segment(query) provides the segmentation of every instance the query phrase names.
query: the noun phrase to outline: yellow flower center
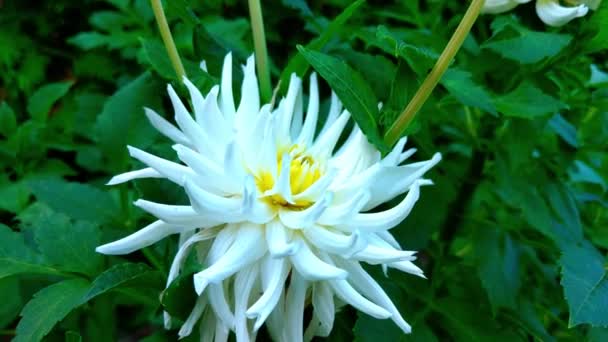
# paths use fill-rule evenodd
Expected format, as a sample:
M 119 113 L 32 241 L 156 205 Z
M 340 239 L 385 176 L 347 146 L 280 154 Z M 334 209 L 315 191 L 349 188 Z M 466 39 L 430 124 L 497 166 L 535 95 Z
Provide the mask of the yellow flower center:
M 322 174 L 319 166 L 312 157 L 304 153 L 304 149 L 296 144 L 291 146 L 288 151 L 292 158 L 289 170 L 290 174 L 290 187 L 292 195 L 297 195 L 303 192 L 320 178 Z M 294 203 L 290 203 L 279 194 L 275 194 L 264 197 L 263 200 L 272 206 L 280 206 L 289 208 L 295 210 L 303 210 L 313 204 L 311 201 L 304 199 L 295 200 Z M 262 171 L 256 177 L 256 183 L 258 188 L 261 193 L 272 189 L 276 183 L 270 171 Z M 280 176 L 282 168 L 282 159 L 283 151 L 277 152 L 277 177 Z

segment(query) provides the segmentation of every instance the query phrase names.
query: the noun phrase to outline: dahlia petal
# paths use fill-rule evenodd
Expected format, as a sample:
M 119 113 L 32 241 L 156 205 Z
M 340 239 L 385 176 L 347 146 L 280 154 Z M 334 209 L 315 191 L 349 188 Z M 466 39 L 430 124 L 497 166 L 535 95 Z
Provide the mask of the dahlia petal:
M 276 220 L 266 223 L 265 237 L 270 255 L 274 258 L 282 258 L 296 253 L 300 244 L 296 242 L 290 242 L 289 239 L 290 232 L 286 229 L 280 221 Z
M 528 2 L 532 0 L 487 0 L 484 4 L 482 9 L 482 13 L 496 14 L 508 11 L 520 4 Z
M 315 201 L 321 196 L 325 193 L 334 180 L 338 172 L 337 168 L 331 168 L 315 182 L 299 194 L 293 196 L 293 201 L 304 200 L 311 200 Z
M 289 289 L 286 296 L 286 314 L 285 321 L 287 332 L 287 340 L 295 342 L 301 342 L 303 339 L 303 320 L 305 301 L 307 289 L 309 285 L 307 281 L 296 272 L 293 272 L 291 276 L 291 281 Z
M 200 177 L 196 177 L 197 182 L 196 183 L 211 191 L 222 194 L 234 194 L 240 191 L 239 185 L 229 179 L 218 164 L 193 150 L 183 145 L 174 145 L 173 148 L 177 153 L 179 159 L 191 168 Z
M 221 110 L 225 117 L 228 122 L 232 122 L 234 118 L 236 110 L 233 96 L 232 83 L 232 54 L 230 51 L 226 56 L 224 60 L 222 72 L 221 86 L 220 101 L 220 106 Z
M 355 227 L 364 232 L 374 232 L 391 229 L 405 219 L 409 214 L 419 197 L 420 181 L 415 181 L 405 198 L 396 206 L 388 210 L 375 213 L 362 213 L 356 214 L 348 224 L 349 227 Z
M 323 135 L 332 125 L 342 110 L 342 104 L 337 95 L 332 89 L 330 107 L 325 123 L 318 136 Z
M 297 211 L 282 209 L 279 212 L 279 216 L 282 223 L 287 227 L 294 229 L 304 229 L 316 222 L 326 209 L 330 206 L 333 199 L 333 193 L 327 191 L 321 199 L 307 209 L 301 211 Z
M 290 257 L 294 267 L 297 271 L 304 279 L 312 281 L 335 279 L 345 279 L 348 275 L 346 271 L 329 264 L 323 261 L 311 251 L 306 243 L 302 242 L 302 243 L 297 253 Z
M 199 295 L 203 292 L 209 283 L 218 283 L 237 272 L 242 268 L 258 260 L 266 252 L 266 248 L 263 242 L 263 235 L 260 227 L 256 225 L 246 223 L 240 225 L 236 234 L 235 240 L 223 256 L 222 256 L 214 263 L 204 270 L 195 274 L 194 277 L 195 290 Z
M 142 169 L 128 172 L 117 175 L 111 178 L 105 185 L 115 185 L 127 182 L 135 179 L 148 178 L 164 178 L 164 176 L 154 169 L 149 167 Z
M 262 280 L 264 291 L 262 295 L 246 312 L 246 316 L 251 319 L 255 318 L 254 331 L 257 331 L 262 325 L 275 308 L 280 299 L 286 279 L 289 273 L 289 267 L 284 258 L 278 259 L 266 258 L 262 264 L 261 271 Z
M 219 231 L 212 229 L 207 229 L 199 232 L 195 234 L 188 239 L 181 245 L 172 262 L 167 279 L 166 286 L 167 287 L 170 285 L 172 281 L 176 279 L 191 249 L 196 243 L 207 240 L 216 236 Z
M 242 203 L 238 198 L 228 198 L 216 195 L 203 189 L 190 180 L 185 180 L 184 187 L 194 209 L 195 210 L 203 215 L 214 214 L 218 215 L 217 219 L 224 219 L 224 222 L 230 222 L 226 216 L 232 213 L 238 213 Z M 234 217 L 229 217 L 237 222 L 241 219 Z
M 243 216 L 249 221 L 258 224 L 263 224 L 267 223 L 274 218 L 275 214 L 266 204 L 262 203 L 258 200 L 258 193 L 255 180 L 251 174 L 246 177 L 243 193 L 243 202 L 241 210 Z
M 357 247 L 361 238 L 358 232 L 354 232 L 353 234 L 347 235 L 340 233 L 330 231 L 330 229 L 325 227 L 320 227 L 316 225 L 313 225 L 302 231 L 304 235 L 312 244 L 321 249 L 332 254 L 349 254 L 357 252 Z
M 290 170 L 292 159 L 291 155 L 288 153 L 283 153 L 281 161 L 281 169 L 278 175 L 278 178 L 275 183 L 272 189 L 269 190 L 264 193 L 263 196 L 270 196 L 278 194 L 286 201 L 291 204 L 295 204 L 293 197 L 292 198 L 290 175 L 291 174 Z
M 199 124 L 204 121 L 204 108 L 203 103 L 204 105 L 205 100 L 199 89 L 185 76 L 181 79 L 188 90 L 190 97 L 196 121 Z
M 403 272 L 409 273 L 423 278 L 426 278 L 423 271 L 418 267 L 410 261 L 406 260 L 402 261 L 390 263 L 387 265 L 392 268 L 395 268 Z
M 266 326 L 272 340 L 278 342 L 290 342 L 287 336 L 285 325 L 286 316 L 285 311 L 285 291 L 281 291 L 279 298 L 279 301 L 274 309 L 266 321 Z
M 236 141 L 231 141 L 228 145 L 225 151 L 224 157 L 223 170 L 226 174 L 228 178 L 237 183 L 242 183 L 246 175 L 240 153 L 241 152 L 238 146 Z
M 178 233 L 186 229 L 190 229 L 166 223 L 160 220 L 158 220 L 130 235 L 119 240 L 97 247 L 96 252 L 108 255 L 119 255 L 128 254 L 132 252 L 149 246 L 172 234 Z
M 375 280 L 356 262 L 351 262 L 345 261 L 339 263 L 341 267 L 343 267 L 348 271 L 351 282 L 356 289 L 368 298 L 369 298 L 391 313 L 391 318 L 402 331 L 407 334 L 411 332 L 411 327 L 402 317 L 390 298 Z
M 327 130 L 321 133 L 310 149 L 310 153 L 313 155 L 317 155 L 326 156 L 332 153 L 337 142 L 340 137 L 343 130 L 350 117 L 350 113 L 348 111 L 344 111 L 331 125 Z
M 161 158 L 131 146 L 127 146 L 128 149 L 131 156 L 152 168 L 171 181 L 179 185 L 183 185 L 184 176 L 197 176 L 190 168 L 184 166 Z
M 303 124 L 303 100 L 302 87 L 300 87 L 297 94 L 294 109 L 290 132 L 291 137 L 291 141 L 296 141 L 302 128 Z
M 252 55 L 247 59 L 246 64 L 243 68 L 244 78 L 242 84 L 241 99 L 235 118 L 235 126 L 243 135 L 243 132 L 248 132 L 252 128 L 260 108 L 259 89 L 258 90 L 257 78 L 255 72 L 255 65 L 254 56 Z
M 536 11 L 539 17 L 545 24 L 556 27 L 565 25 L 573 19 L 586 15 L 589 9 L 586 5 L 582 4 L 577 6 L 569 7 L 560 5 L 559 0 L 536 0 Z
M 383 164 L 389 166 L 395 166 L 398 164 L 399 158 L 401 155 L 404 147 L 407 141 L 407 137 L 403 137 L 398 140 L 398 141 L 393 148 L 390 153 L 385 156 L 382 161 Z
M 277 134 L 281 141 L 290 141 L 290 129 L 293 117 L 294 111 L 294 106 L 296 102 L 296 98 L 300 90 L 301 84 L 301 79 L 297 77 L 295 73 L 292 73 L 290 77 L 289 85 L 286 97 L 282 102 L 279 107 L 281 110 L 280 115 L 277 122 L 278 126 L 278 130 Z
M 334 323 L 336 309 L 334 304 L 333 293 L 329 285 L 324 282 L 316 282 L 313 286 L 312 302 L 314 310 L 313 315 L 318 318 L 319 323 L 315 330 L 314 336 L 327 337 L 331 331 Z
M 354 259 L 364 261 L 370 264 L 382 264 L 407 260 L 411 260 L 415 259 L 414 254 L 417 252 L 413 251 L 406 251 L 398 250 L 387 248 L 383 248 L 370 243 L 362 250 L 354 254 L 353 257 Z
M 134 202 L 134 205 L 142 209 L 167 223 L 186 226 L 190 226 L 198 228 L 205 228 L 214 226 L 223 223 L 222 221 L 215 221 L 198 213 L 190 206 L 168 205 L 147 201 L 140 199 Z
M 356 214 L 359 213 L 369 200 L 371 196 L 368 190 L 361 189 L 354 195 L 349 197 L 346 201 L 341 204 L 329 206 L 319 218 L 318 223 L 324 225 L 334 225 L 344 221 Z
M 258 274 L 258 268 L 256 263 L 253 266 L 245 269 L 237 273 L 235 277 L 234 286 L 235 314 L 235 331 L 236 339 L 243 342 L 250 341 L 250 338 L 247 323 L 247 318 L 245 314 L 250 296 Z
M 202 315 L 204 310 L 207 305 L 207 298 L 204 296 L 198 296 L 195 305 L 193 309 L 184 323 L 178 332 L 179 339 L 183 338 L 190 335 L 195 324 L 198 322 Z
M 303 126 L 297 139 L 297 144 L 303 146 L 311 146 L 313 141 L 317 123 L 318 118 L 319 104 L 319 96 L 317 76 L 316 73 L 313 72 L 310 77 L 310 84 L 309 99 L 307 111 L 305 120 Z
M 390 246 L 396 249 L 401 249 L 399 242 L 391 235 L 389 231 L 382 231 L 375 233 L 379 238 L 386 242 Z
M 219 88 L 217 85 L 213 86 L 201 106 L 201 117 L 197 116 L 197 121 L 200 126 L 203 127 L 213 141 L 216 141 L 218 146 L 222 146 L 226 141 L 227 139 L 231 138 L 233 134 L 233 130 L 228 124 L 218 105 L 218 98 Z
M 351 286 L 349 282 L 345 280 L 330 280 L 329 283 L 337 296 L 342 300 L 350 305 L 374 318 L 381 319 L 385 319 L 391 317 L 391 313 L 383 308 L 365 298 Z
M 179 143 L 186 145 L 190 145 L 190 140 L 178 129 L 161 116 L 151 109 L 144 107 L 145 114 L 152 126 L 157 129 L 160 133 L 164 135 L 173 141 Z
M 198 123 L 194 120 L 173 88 L 170 84 L 167 87 L 169 95 L 175 111 L 175 120 L 181 130 L 189 140 L 191 143 L 199 152 L 204 150 L 213 153 L 217 150 L 217 148 L 213 148 L 209 145 L 213 145 L 213 141 L 210 141 L 207 134 Z
M 209 284 L 206 289 L 213 312 L 214 312 L 221 324 L 227 328 L 233 328 L 235 325 L 235 317 L 231 309 L 225 294 L 224 284 L 220 283 L 218 284 Z

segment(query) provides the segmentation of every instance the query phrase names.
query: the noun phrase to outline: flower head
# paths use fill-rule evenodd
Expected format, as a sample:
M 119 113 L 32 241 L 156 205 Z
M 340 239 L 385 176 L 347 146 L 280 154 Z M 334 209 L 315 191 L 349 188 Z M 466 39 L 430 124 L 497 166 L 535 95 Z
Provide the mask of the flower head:
M 230 330 L 235 332 L 238 342 L 253 339 L 264 322 L 275 341 L 298 341 L 316 336 L 327 336 L 332 328 L 336 309 L 344 302 L 376 318 L 391 318 L 405 333 L 411 330 L 389 297 L 362 267 L 359 262 L 393 268 L 422 277 L 423 271 L 413 264 L 415 252 L 402 250 L 389 231 L 408 215 L 419 196 L 421 186 L 432 183 L 421 177 L 441 159 L 438 153 L 430 160 L 402 165 L 415 151 L 411 149 L 403 151 L 406 139 L 402 138 L 384 159 L 355 125 L 345 141 L 338 148 L 338 143 L 350 117 L 334 93 L 324 125 L 317 134 L 319 115 L 319 95 L 316 75 L 312 74 L 306 114 L 303 109 L 302 81 L 293 74 L 287 94 L 274 109 L 271 104 L 260 105 L 253 56 L 245 64 L 240 104 L 235 106 L 232 89 L 232 58 L 230 54 L 225 57 L 220 86 L 216 86 L 205 96 L 186 78 L 184 83 L 190 94 L 194 118 L 170 85 L 167 89 L 175 111 L 177 128 L 150 109 L 145 111 L 152 125 L 176 143 L 173 147 L 182 163 L 171 162 L 130 146 L 129 154 L 149 167 L 116 176 L 109 181 L 109 185 L 146 177 L 165 178 L 183 187 L 190 200 L 190 205 L 172 205 L 139 200 L 134 204 L 159 219 L 130 236 L 96 248 L 104 254 L 125 254 L 150 245 L 172 234 L 180 234 L 180 246 L 170 270 L 167 286 L 175 279 L 189 253 L 194 247 L 205 267 L 192 277 L 198 297 L 191 315 L 180 330 L 180 336 L 188 335 L 197 321 L 201 320 L 202 340 L 226 339 Z M 372 211 L 376 206 L 405 193 L 405 197 L 394 207 L 385 211 Z M 312 320 L 304 331 L 303 314 L 308 303 L 313 307 Z M 166 325 L 170 325 L 170 316 L 165 314 Z
M 586 15 L 589 9 L 596 10 L 602 0 L 574 0 L 564 1 L 568 6 L 561 5 L 559 0 L 536 0 L 536 12 L 540 19 L 546 24 L 552 26 L 562 26 L 574 19 Z M 532 0 L 486 0 L 482 11 L 486 13 L 490 13 L 494 14 L 508 11 L 520 4 L 529 2 Z

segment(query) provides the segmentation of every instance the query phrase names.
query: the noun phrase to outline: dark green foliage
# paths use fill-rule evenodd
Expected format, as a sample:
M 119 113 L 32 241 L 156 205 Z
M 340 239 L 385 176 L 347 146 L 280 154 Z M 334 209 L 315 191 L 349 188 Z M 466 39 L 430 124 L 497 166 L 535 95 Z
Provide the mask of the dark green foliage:
M 422 188 L 420 200 L 409 217 L 391 231 L 405 249 L 420 250 L 417 262 L 429 279 L 420 279 L 391 270 L 386 278 L 376 266 L 368 269 L 391 296 L 414 331 L 404 336 L 392 322 L 376 320 L 345 306 L 337 316 L 329 341 L 608 341 L 608 152 L 608 0 L 597 9 L 561 28 L 548 28 L 537 19 L 533 1 L 503 15 L 481 15 L 441 82 L 406 132 L 409 146 L 419 150 L 412 160 L 423 160 L 440 151 L 444 160 L 427 175 L 436 185 Z M 126 145 L 147 149 L 156 154 L 171 157 L 170 147 L 147 121 L 142 107 L 149 107 L 172 122 L 173 113 L 165 91 L 168 81 L 182 95 L 186 94 L 164 49 L 148 0 L 66 1 L 27 2 L 0 0 L 0 329 L 0 340 L 51 341 L 176 340 L 177 331 L 163 331 L 162 310 L 172 313 L 177 322 L 186 318 L 196 298 L 190 274 L 203 267 L 189 258 L 187 269 L 165 290 L 165 278 L 176 247 L 173 238 L 124 257 L 107 257 L 94 252 L 97 245 L 124 236 L 152 220 L 131 202 L 140 197 L 164 203 L 182 204 L 188 200 L 180 188 L 161 180 L 144 180 L 113 187 L 103 186 L 112 175 L 142 166 L 128 157 Z M 273 86 L 281 82 L 280 94 L 286 89 L 292 72 L 306 78 L 313 68 L 321 77 L 322 102 L 329 97 L 329 83 L 372 143 L 384 152 L 388 150 L 381 137 L 401 113 L 436 60 L 465 11 L 464 1 L 409 1 L 284 0 L 262 2 Z M 163 1 L 169 22 L 188 77 L 205 92 L 218 82 L 224 55 L 231 50 L 234 58 L 234 90 L 238 100 L 242 76 L 239 65 L 254 51 L 246 1 Z M 205 59 L 207 73 L 198 66 Z

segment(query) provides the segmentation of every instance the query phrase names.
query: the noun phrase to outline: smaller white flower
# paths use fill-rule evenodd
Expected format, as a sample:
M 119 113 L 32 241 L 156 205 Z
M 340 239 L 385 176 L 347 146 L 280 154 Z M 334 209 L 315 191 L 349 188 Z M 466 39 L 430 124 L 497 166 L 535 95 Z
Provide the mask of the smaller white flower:
M 557 27 L 562 26 L 574 19 L 586 15 L 590 9 L 594 10 L 598 8 L 602 0 L 572 0 L 566 1 L 568 6 L 561 5 L 559 0 L 537 0 L 535 5 L 537 14 L 542 21 L 547 25 Z M 496 14 L 508 11 L 520 4 L 529 2 L 532 0 L 487 0 L 482 10 L 483 13 Z

